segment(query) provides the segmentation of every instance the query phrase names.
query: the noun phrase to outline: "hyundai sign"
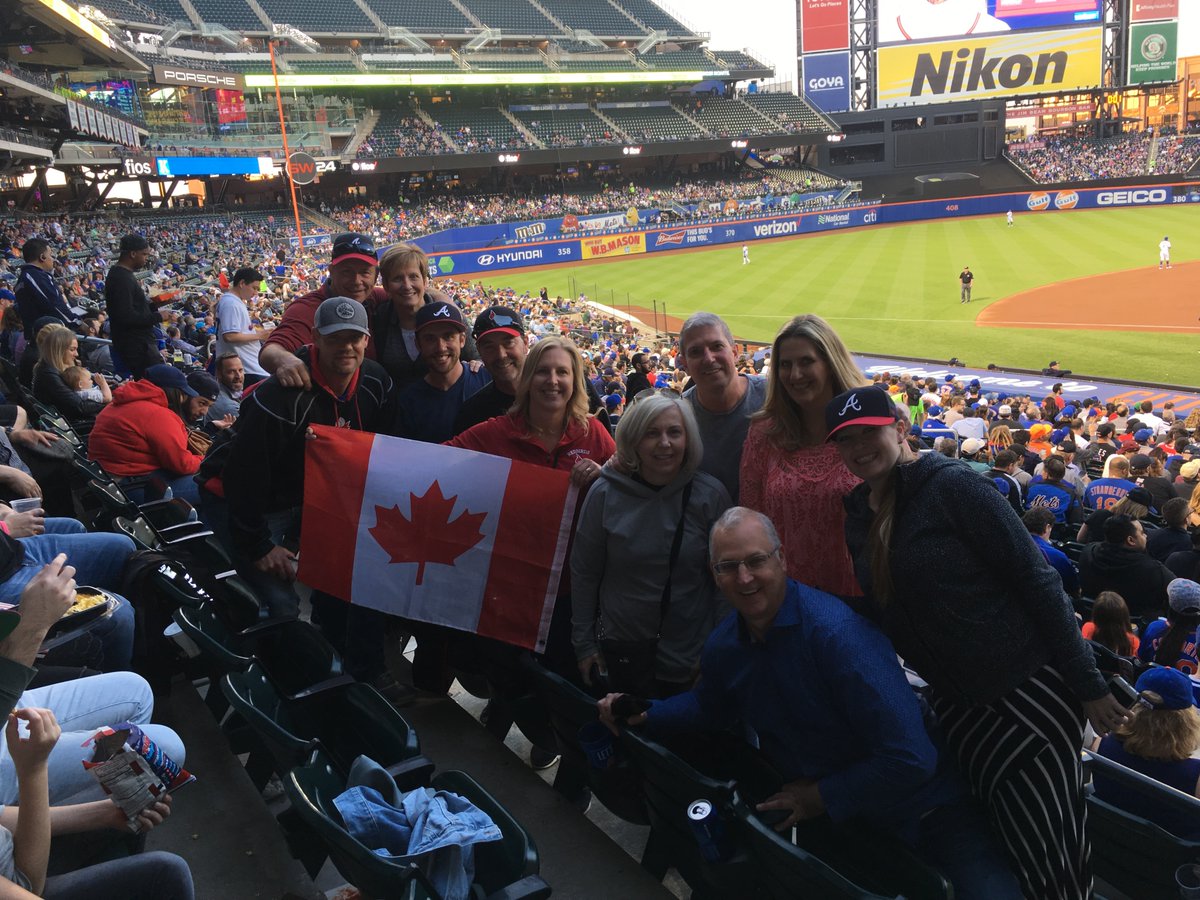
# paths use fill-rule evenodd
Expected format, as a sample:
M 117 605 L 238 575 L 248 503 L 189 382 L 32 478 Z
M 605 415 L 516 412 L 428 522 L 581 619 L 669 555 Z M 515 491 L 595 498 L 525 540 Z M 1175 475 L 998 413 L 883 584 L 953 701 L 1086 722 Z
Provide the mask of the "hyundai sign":
M 850 109 L 850 55 L 847 51 L 821 54 L 808 54 L 803 57 L 803 74 L 804 94 L 818 108 L 827 113 L 842 112 Z

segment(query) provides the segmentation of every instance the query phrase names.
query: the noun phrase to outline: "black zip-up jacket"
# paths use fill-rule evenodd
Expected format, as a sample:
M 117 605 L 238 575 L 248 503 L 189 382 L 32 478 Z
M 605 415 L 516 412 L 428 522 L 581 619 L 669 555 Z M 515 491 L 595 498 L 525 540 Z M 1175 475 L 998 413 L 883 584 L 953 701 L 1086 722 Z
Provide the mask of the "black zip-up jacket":
M 923 454 L 915 461 L 897 468 L 897 507 L 890 549 L 893 598 L 882 611 L 872 601 L 871 557 L 867 537 L 874 514 L 868 505 L 869 487 L 862 483 L 845 498 L 847 540 L 865 597 L 864 612 L 879 623 L 905 661 L 942 695 L 973 705 L 989 704 L 1008 694 L 1046 664 L 1054 666 L 1081 701 L 1100 699 L 1108 690 L 1081 635 L 1058 574 L 1048 564 L 1012 508 L 991 482 L 959 463 L 936 454 Z
M 72 424 L 92 422 L 106 404 L 81 397 L 67 385 L 61 372 L 48 364 L 42 362 L 34 367 L 33 392 L 35 397 L 39 402 L 54 407 Z
M 302 506 L 303 498 L 306 428 L 313 424 L 347 427 L 356 430 L 394 435 L 396 415 L 392 380 L 378 363 L 365 359 L 356 380 L 344 399 L 338 399 L 314 377 L 313 390 L 282 387 L 274 376 L 259 383 L 242 403 L 239 417 L 226 440 L 215 441 L 199 471 L 201 484 L 218 475 L 228 504 L 230 529 L 238 555 L 252 561 L 267 555 L 273 546 L 265 515 Z M 297 354 L 312 370 L 316 369 L 311 346 L 305 346 Z

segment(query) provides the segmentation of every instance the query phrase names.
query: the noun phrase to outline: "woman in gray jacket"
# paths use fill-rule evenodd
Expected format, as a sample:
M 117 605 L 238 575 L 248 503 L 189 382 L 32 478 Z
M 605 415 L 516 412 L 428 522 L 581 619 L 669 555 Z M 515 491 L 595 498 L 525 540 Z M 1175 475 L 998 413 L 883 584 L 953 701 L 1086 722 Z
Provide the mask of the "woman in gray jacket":
M 610 689 L 661 698 L 688 689 L 694 680 L 703 644 L 718 619 L 719 596 L 709 570 L 706 547 L 711 526 L 732 503 L 722 483 L 697 469 L 704 451 L 690 406 L 673 394 L 645 392 L 623 414 L 616 436 L 618 467 L 606 466 L 589 492 L 581 510 L 571 557 L 572 639 L 583 681 L 591 686 L 595 672 L 606 674 Z

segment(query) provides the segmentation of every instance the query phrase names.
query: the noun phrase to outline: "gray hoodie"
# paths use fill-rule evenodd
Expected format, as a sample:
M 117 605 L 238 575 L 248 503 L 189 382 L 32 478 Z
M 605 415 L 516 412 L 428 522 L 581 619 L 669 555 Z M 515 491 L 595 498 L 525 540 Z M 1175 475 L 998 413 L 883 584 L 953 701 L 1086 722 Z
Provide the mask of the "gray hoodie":
M 672 572 L 671 602 L 658 645 L 657 678 L 683 683 L 693 678 L 704 642 L 725 609 L 714 584 L 708 562 L 708 536 L 712 525 L 731 504 L 727 491 L 717 479 L 700 471 L 689 477 L 682 474 L 659 490 L 637 479 L 606 467 L 587 495 L 581 511 L 571 556 L 572 612 L 572 640 L 578 660 L 598 652 L 599 616 L 605 637 L 617 640 L 650 640 L 659 633 L 660 609 L 673 539 L 680 516 L 683 490 L 690 479 L 692 485 L 679 557 Z

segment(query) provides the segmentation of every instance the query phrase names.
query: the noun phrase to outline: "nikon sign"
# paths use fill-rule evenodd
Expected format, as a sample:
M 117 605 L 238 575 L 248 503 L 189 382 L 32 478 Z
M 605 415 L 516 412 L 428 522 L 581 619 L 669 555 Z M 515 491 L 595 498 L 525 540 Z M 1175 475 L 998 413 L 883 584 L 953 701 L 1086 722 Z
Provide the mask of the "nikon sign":
M 1036 32 L 1017 32 L 974 38 L 966 38 L 930 43 L 880 47 L 877 52 L 878 107 L 886 107 L 925 102 L 1015 96 L 1077 90 L 1101 83 L 1102 28 L 1077 28 Z

